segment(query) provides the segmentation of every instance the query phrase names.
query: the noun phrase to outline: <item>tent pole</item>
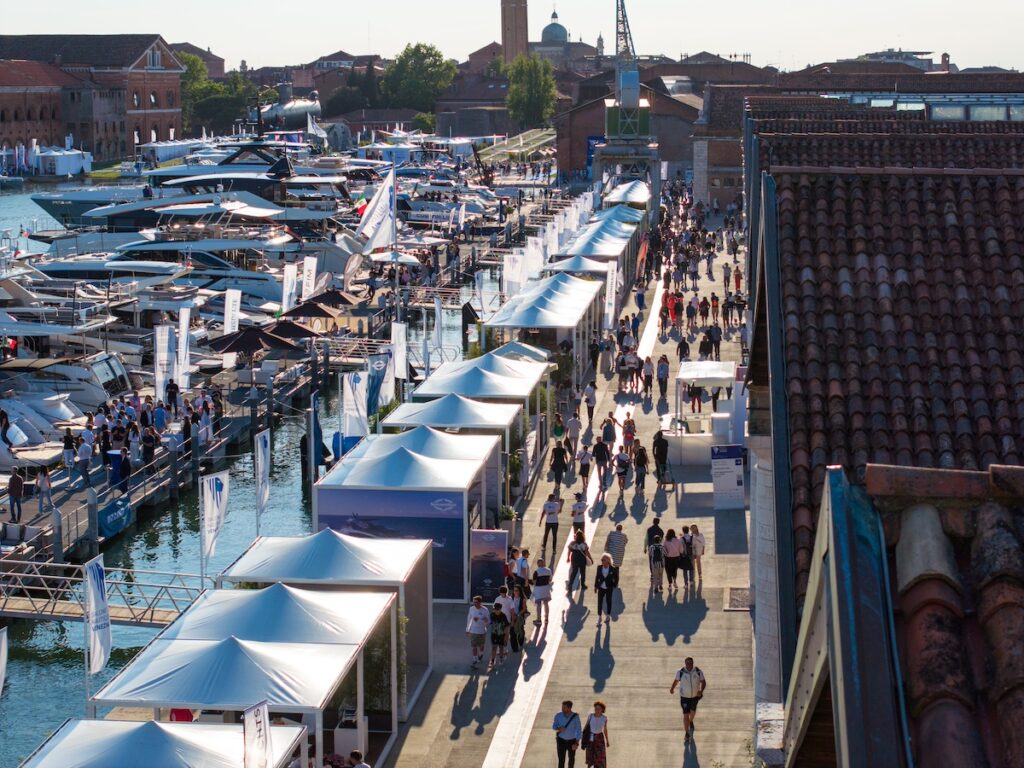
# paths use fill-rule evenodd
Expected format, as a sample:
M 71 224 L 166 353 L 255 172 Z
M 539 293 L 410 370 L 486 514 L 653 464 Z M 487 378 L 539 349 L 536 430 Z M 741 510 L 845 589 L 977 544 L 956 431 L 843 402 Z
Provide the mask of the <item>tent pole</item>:
M 315 726 L 316 730 L 315 737 L 315 765 L 319 766 L 323 765 L 324 750 L 323 727 L 323 709 L 317 709 L 315 719 Z
M 398 666 L 398 598 L 392 603 L 391 610 L 391 688 L 392 737 L 397 736 L 398 724 L 398 703 L 399 699 L 398 684 L 399 677 Z M 400 586 L 400 596 L 403 588 Z
M 367 746 L 364 740 L 366 733 L 364 729 L 364 688 L 365 684 L 364 673 L 364 655 L 365 651 L 361 649 L 357 658 L 357 740 L 359 744 L 359 749 L 365 754 Z

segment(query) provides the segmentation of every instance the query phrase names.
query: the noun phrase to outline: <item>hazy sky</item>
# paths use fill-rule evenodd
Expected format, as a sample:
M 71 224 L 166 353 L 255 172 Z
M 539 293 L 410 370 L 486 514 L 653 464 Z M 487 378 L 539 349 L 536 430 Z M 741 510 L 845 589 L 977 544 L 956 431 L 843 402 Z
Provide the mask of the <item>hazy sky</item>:
M 371 52 L 393 57 L 407 42 L 430 42 L 452 57 L 464 60 L 468 53 L 500 37 L 500 0 L 336 0 L 320 3 L 290 3 L 273 0 L 171 0 L 134 4 L 111 0 L 50 0 L 42 10 L 27 2 L 9 2 L 3 12 L 4 32 L 41 33 L 70 32 L 83 33 L 160 32 L 169 42 L 187 41 L 214 50 L 232 70 L 244 58 L 250 66 L 305 63 L 339 48 L 357 55 Z M 687 2 L 683 0 L 626 0 L 637 52 L 677 57 L 704 49 L 721 55 L 750 53 L 754 64 L 796 69 L 814 63 L 891 47 L 949 53 L 960 67 L 993 65 L 1024 70 L 1024 47 L 1020 43 L 1024 4 L 1018 0 L 975 0 L 971 2 L 904 0 L 734 0 L 730 2 Z M 557 0 L 557 10 L 572 39 L 593 43 L 602 32 L 609 50 L 614 46 L 615 0 Z M 537 40 L 555 5 L 551 0 L 530 0 L 530 40 Z

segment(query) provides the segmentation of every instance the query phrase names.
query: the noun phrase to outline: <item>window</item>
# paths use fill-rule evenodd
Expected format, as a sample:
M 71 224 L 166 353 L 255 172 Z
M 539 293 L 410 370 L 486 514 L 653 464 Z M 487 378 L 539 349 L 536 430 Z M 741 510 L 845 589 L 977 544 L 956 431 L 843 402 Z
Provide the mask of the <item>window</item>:
M 50 114 L 50 119 L 52 120 L 56 120 L 57 118 L 57 112 L 56 107 L 51 107 Z
M 95 134 L 97 134 L 97 136 L 100 132 L 100 127 L 98 121 L 95 124 Z
M 161 53 L 157 48 L 152 48 L 147 53 L 147 68 L 162 68 L 161 59 Z
M 27 121 L 31 121 L 34 119 L 34 115 L 33 111 L 31 107 L 30 106 L 27 110 L 26 115 L 26 119 Z
M 141 126 L 136 126 L 133 133 L 133 140 L 136 145 L 141 143 Z
M 965 106 L 933 105 L 931 108 L 931 120 L 965 120 Z
M 155 91 L 151 92 L 149 97 L 150 107 L 154 108 L 158 107 L 158 102 L 157 95 Z
M 172 124 L 168 128 L 168 140 L 174 141 L 175 137 L 175 128 Z
M 125 123 L 122 119 L 122 121 L 120 121 L 120 125 L 119 132 L 124 134 L 125 130 Z
M 970 119 L 981 121 L 1005 121 L 1007 118 L 1006 111 L 1006 107 L 1000 106 L 986 105 L 988 106 L 974 106 L 970 107 Z
M 158 141 L 158 135 L 156 127 L 152 127 L 150 131 L 150 142 L 154 142 Z
M 139 94 L 136 90 L 134 93 L 133 91 L 132 102 L 134 107 L 137 108 L 140 106 L 140 98 Z
M 7 115 L 6 110 L 0 109 L 0 123 L 4 123 L 7 119 Z
M 169 90 L 166 94 L 166 103 L 168 107 L 173 107 L 175 102 L 175 96 L 174 92 Z
M 1012 121 L 1024 121 L 1024 105 L 1011 105 L 1009 108 L 1009 119 Z M 4 120 L 3 119 L 2 113 L 0 113 L 0 121 Z
M 18 123 L 21 119 L 21 115 L 20 110 L 16 108 L 13 113 L 13 121 Z

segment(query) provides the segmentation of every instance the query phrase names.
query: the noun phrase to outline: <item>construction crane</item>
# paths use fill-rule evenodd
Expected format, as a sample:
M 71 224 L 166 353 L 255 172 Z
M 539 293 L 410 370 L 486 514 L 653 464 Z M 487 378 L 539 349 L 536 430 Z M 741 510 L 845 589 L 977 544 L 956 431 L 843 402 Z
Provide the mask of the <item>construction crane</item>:
M 617 63 L 620 68 L 625 64 L 635 66 L 637 58 L 625 6 L 625 0 L 617 0 L 616 17 L 616 51 Z

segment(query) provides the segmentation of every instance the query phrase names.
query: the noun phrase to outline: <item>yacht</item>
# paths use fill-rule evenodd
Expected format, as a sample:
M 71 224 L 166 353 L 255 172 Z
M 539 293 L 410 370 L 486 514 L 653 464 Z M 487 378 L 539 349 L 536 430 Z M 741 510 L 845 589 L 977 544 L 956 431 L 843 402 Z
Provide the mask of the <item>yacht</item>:
M 83 411 L 92 411 L 101 403 L 115 397 L 131 394 L 132 386 L 125 366 L 117 354 L 103 352 L 78 358 L 67 357 L 49 358 L 16 358 L 0 363 L 0 387 L 14 390 L 20 400 L 23 393 L 29 397 L 49 396 L 54 394 L 66 395 L 69 402 Z

